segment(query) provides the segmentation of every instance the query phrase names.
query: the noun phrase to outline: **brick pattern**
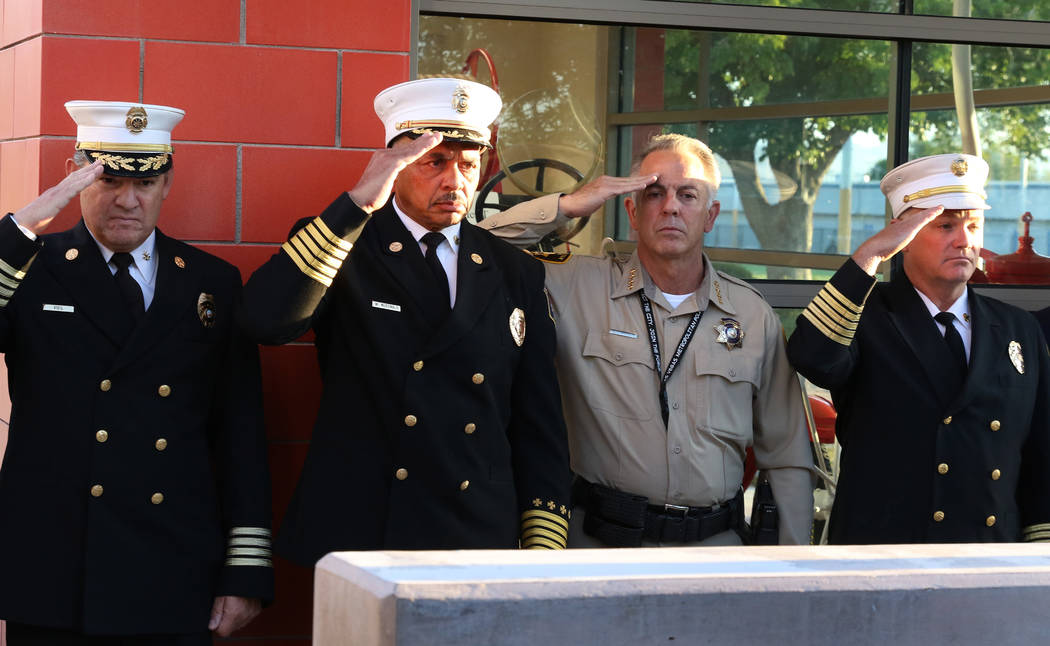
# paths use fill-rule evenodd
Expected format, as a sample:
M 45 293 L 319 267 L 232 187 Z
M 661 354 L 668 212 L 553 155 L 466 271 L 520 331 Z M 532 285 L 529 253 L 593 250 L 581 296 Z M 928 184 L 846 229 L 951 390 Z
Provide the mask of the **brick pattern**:
M 367 162 L 371 148 L 383 146 L 381 125 L 371 109 L 372 99 L 381 88 L 409 79 L 411 0 L 384 2 L 381 12 L 368 0 L 318 0 L 304 4 L 281 0 L 156 0 L 146 3 L 136 0 L 0 0 L 0 214 L 20 208 L 65 176 L 65 160 L 71 156 L 75 127 L 62 106 L 71 99 L 131 100 L 180 106 L 188 115 L 175 131 L 175 183 L 159 223 L 164 232 L 191 242 L 236 264 L 245 278 L 278 249 L 294 220 L 315 214 L 355 181 Z M 275 526 L 281 520 L 304 460 L 319 399 L 319 374 L 311 335 L 291 345 L 262 350 L 267 425 L 273 480 Z M 237 643 L 259 646 L 308 645 L 310 636 L 312 572 L 277 559 L 278 600 L 238 637 Z M 76 199 L 51 224 L 54 231 L 70 227 L 81 217 Z M 0 428 L 0 446 L 6 439 L 6 429 Z

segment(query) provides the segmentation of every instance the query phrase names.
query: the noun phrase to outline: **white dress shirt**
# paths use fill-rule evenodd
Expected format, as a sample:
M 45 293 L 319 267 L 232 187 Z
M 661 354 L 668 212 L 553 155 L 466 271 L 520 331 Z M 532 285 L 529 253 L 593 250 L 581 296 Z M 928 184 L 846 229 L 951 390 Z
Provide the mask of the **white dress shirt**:
M 955 317 L 953 324 L 961 336 L 968 361 L 971 353 L 972 325 L 968 303 L 968 290 L 964 290 L 962 295 L 946 311 L 952 313 Z M 915 289 L 933 317 L 942 311 L 922 292 Z M 934 320 L 934 321 L 943 337 L 946 329 L 944 325 Z
M 446 238 L 447 244 L 439 244 L 437 251 L 437 257 L 443 268 L 448 279 L 449 285 L 450 306 L 454 308 L 456 297 L 456 290 L 458 271 L 459 234 L 461 222 L 456 223 L 439 231 Z M 406 215 L 399 207 L 395 198 L 393 203 L 394 209 L 400 219 L 417 243 L 421 252 L 426 255 L 426 245 L 421 241 L 422 237 L 430 231 Z

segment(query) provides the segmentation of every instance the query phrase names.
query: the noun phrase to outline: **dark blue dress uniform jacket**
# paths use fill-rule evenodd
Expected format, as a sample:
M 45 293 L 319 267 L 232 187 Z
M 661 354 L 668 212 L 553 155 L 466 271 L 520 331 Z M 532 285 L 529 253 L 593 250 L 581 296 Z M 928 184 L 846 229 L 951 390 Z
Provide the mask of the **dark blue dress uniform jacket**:
M 214 597 L 222 594 L 271 599 L 273 586 L 269 552 L 269 484 L 262 418 L 257 348 L 237 333 L 233 318 L 241 284 L 237 270 L 221 260 L 157 232 L 156 251 L 159 262 L 155 296 L 141 324 L 124 340 L 117 331 L 127 322 L 127 308 L 97 246 L 84 225 L 31 242 L 7 216 L 0 223 L 0 346 L 6 357 L 12 405 L 9 440 L 0 475 L 0 618 L 41 626 L 102 634 L 185 633 L 206 631 Z M 212 295 L 214 326 L 205 328 L 197 307 L 201 294 Z
M 243 323 L 258 342 L 289 342 L 313 327 L 324 390 L 307 459 L 277 541 L 278 552 L 306 566 L 334 550 L 498 548 L 564 546 L 567 528 L 570 482 L 567 442 L 553 363 L 556 336 L 543 289 L 544 271 L 538 261 L 467 222 L 461 225 L 456 303 L 445 321 L 437 325 L 426 313 L 435 296 L 432 279 L 418 246 L 389 203 L 369 218 L 344 193 L 316 219 L 298 222 L 283 249 L 256 272 L 246 284 Z M 523 342 L 519 347 L 512 331 L 516 308 L 523 316 Z
M 972 340 L 968 377 L 960 392 L 950 392 L 952 359 L 942 334 L 902 270 L 891 282 L 878 284 L 849 259 L 798 318 L 798 325 L 788 344 L 788 356 L 798 371 L 815 384 L 830 389 L 838 413 L 836 431 L 843 448 L 840 477 L 828 537 L 834 543 L 1002 542 L 1050 539 L 1050 362 L 1040 329 L 1030 313 L 969 291 Z M 1020 358 L 1011 359 L 1011 344 L 1017 344 Z

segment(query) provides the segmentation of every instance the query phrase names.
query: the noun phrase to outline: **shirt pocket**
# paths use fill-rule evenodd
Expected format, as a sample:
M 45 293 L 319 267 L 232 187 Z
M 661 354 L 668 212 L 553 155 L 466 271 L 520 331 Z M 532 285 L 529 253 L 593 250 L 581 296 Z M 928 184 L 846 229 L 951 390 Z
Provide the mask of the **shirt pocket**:
M 583 359 L 593 368 L 584 372 L 588 375 L 588 383 L 578 385 L 589 406 L 624 419 L 647 420 L 653 416 L 658 397 L 659 384 L 655 375 L 652 352 L 647 340 L 642 338 L 633 339 L 591 330 L 588 334 L 583 349 Z
M 760 363 L 741 352 L 716 349 L 712 352 L 698 352 L 695 356 L 697 381 L 694 405 L 697 424 L 702 428 L 716 433 L 733 437 L 742 448 L 750 444 L 753 428 L 753 401 L 760 383 Z

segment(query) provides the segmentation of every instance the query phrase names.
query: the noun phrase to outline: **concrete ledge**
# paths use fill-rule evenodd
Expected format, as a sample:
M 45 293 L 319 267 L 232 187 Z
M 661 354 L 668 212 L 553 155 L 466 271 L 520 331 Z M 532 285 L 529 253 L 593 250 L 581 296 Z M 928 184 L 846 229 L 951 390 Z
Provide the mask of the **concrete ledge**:
M 405 552 L 349 552 L 330 554 L 318 563 L 315 582 L 314 645 L 352 644 L 364 646 L 573 645 L 710 644 L 903 645 L 1047 643 L 1050 632 L 1050 544 L 963 544 L 953 545 L 692 548 L 613 550 Z

